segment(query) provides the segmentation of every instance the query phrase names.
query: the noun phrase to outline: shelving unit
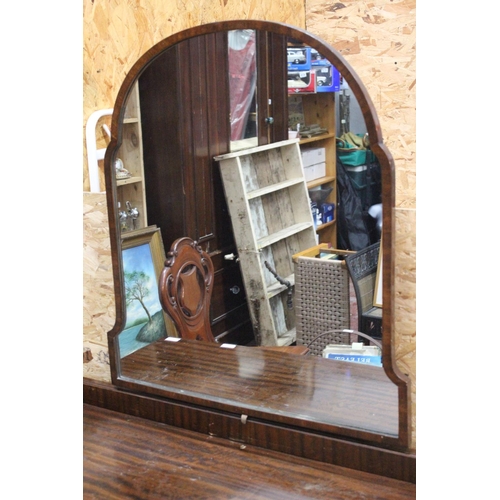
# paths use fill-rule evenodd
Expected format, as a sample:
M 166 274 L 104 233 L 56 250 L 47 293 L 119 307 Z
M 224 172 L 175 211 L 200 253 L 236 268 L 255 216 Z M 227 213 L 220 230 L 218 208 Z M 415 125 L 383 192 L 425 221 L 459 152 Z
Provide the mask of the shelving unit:
M 298 140 L 289 140 L 214 157 L 219 164 L 235 239 L 256 341 L 260 345 L 289 345 L 296 340 L 295 313 L 289 306 L 294 284 L 294 274 L 293 255 L 316 244 L 316 238 Z M 289 284 L 282 284 L 267 267 L 266 262 L 284 282 Z
M 336 164 L 336 132 L 335 109 L 335 93 L 331 92 L 319 92 L 317 93 L 307 93 L 290 95 L 290 98 L 301 98 L 304 117 L 304 121 L 306 125 L 316 124 L 329 131 L 328 133 L 313 137 L 300 139 L 300 147 L 302 152 L 312 148 L 325 148 L 325 176 L 311 181 L 307 181 L 307 189 L 326 189 L 331 188 L 332 190 L 326 201 L 337 205 Z M 321 225 L 317 227 L 318 239 L 319 243 L 327 243 L 336 248 L 337 238 L 336 209 L 335 209 L 333 221 Z
M 117 197 L 120 204 L 120 210 L 127 211 L 126 201 L 130 202 L 131 206 L 137 209 L 139 213 L 136 223 L 135 229 L 140 229 L 147 226 L 147 214 L 145 192 L 143 155 L 141 121 L 139 94 L 138 82 L 136 83 L 127 101 L 124 120 L 123 135 L 123 141 L 117 153 L 116 157 L 122 160 L 123 166 L 132 176 L 125 179 L 117 179 Z

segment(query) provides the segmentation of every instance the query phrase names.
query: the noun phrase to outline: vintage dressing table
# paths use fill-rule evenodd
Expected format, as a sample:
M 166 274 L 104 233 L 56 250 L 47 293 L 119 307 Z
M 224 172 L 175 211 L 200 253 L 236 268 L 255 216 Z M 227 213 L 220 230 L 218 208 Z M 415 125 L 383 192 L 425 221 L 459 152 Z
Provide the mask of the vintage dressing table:
M 120 88 L 114 109 L 111 131 L 112 137 L 106 153 L 106 184 L 116 301 L 116 322 L 108 337 L 113 387 L 109 387 L 88 380 L 84 381 L 84 402 L 236 442 L 250 445 L 411 482 L 415 482 L 415 454 L 409 449 L 410 437 L 409 401 L 410 381 L 394 364 L 393 328 L 394 290 L 394 161 L 383 142 L 381 131 L 373 103 L 358 76 L 338 51 L 306 31 L 280 23 L 250 20 L 236 20 L 203 25 L 176 33 L 151 48 L 134 65 Z M 185 56 L 194 45 L 216 50 L 229 30 L 256 30 L 268 44 L 283 47 L 287 39 L 301 42 L 317 50 L 333 64 L 348 83 L 361 108 L 373 151 L 381 164 L 383 219 L 383 335 L 383 368 L 333 361 L 314 356 L 298 356 L 271 349 L 267 350 L 244 346 L 223 347 L 219 344 L 199 341 L 160 339 L 125 357 L 120 357 L 119 336 L 126 324 L 126 306 L 116 177 L 113 166 L 124 136 L 126 101 L 144 73 L 150 85 L 156 72 L 162 79 L 169 70 L 169 89 L 181 86 L 185 68 L 160 66 L 160 60 L 179 61 L 175 52 Z M 172 221 L 161 226 L 163 216 L 168 212 L 169 195 L 176 190 L 173 180 L 187 192 L 200 180 L 173 170 L 174 180 L 165 169 L 173 157 L 163 152 L 166 162 L 148 166 L 151 184 L 162 188 L 150 196 L 164 205 L 157 210 L 162 216 L 148 222 L 161 227 L 164 238 L 174 239 L 176 228 Z M 191 153 L 183 140 L 190 137 L 178 120 L 182 102 L 170 101 L 172 115 L 164 118 L 176 123 L 175 135 L 160 137 L 159 150 L 181 140 L 180 146 L 172 146 L 176 166 L 188 162 Z M 206 145 L 209 171 L 213 174 L 212 157 L 229 152 L 227 139 L 214 122 L 209 134 L 220 133 L 207 144 L 196 143 L 194 159 L 198 162 Z M 216 71 L 207 64 L 206 73 L 212 80 Z M 217 250 L 212 253 L 216 265 L 222 254 Z M 207 237 L 205 244 L 213 251 L 214 240 Z M 190 232 L 191 219 L 179 231 Z M 273 66 L 266 66 L 262 71 L 272 72 Z M 204 127 L 201 119 L 191 123 Z M 153 216 L 154 210 L 148 208 L 148 217 Z M 157 134 L 158 128 L 151 130 L 151 137 Z M 212 81 L 213 88 L 217 90 L 217 81 Z M 214 118 L 209 108 L 207 117 Z M 277 140 L 267 135 L 267 141 Z

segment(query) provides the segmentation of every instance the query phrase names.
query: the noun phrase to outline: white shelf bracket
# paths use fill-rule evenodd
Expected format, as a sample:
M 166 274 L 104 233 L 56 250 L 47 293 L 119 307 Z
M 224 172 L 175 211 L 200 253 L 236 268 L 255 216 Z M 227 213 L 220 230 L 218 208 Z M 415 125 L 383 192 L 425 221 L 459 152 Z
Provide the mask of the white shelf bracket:
M 98 110 L 92 113 L 89 118 L 86 125 L 86 139 L 87 155 L 90 186 L 90 192 L 101 192 L 100 186 L 98 166 L 98 161 L 104 159 L 106 148 L 97 149 L 96 130 L 97 123 L 102 117 L 112 115 L 113 109 L 105 109 L 101 110 Z M 103 128 L 108 136 L 111 137 L 110 131 L 108 126 L 104 123 Z

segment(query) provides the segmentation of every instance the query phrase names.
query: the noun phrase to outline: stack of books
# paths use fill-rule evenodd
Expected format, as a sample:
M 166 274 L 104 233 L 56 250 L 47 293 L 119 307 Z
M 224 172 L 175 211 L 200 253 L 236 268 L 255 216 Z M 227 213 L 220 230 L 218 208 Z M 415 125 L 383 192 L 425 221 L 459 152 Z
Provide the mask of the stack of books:
M 322 353 L 323 357 L 326 358 L 341 361 L 359 363 L 375 366 L 382 366 L 381 351 L 377 346 L 366 346 L 362 343 L 352 343 L 352 345 L 330 344 L 326 346 Z

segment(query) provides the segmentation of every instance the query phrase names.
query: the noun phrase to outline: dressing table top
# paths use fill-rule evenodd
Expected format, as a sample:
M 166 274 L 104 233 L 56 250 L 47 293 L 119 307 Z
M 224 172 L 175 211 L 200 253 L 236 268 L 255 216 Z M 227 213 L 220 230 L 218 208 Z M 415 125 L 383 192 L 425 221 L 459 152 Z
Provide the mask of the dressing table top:
M 290 417 L 299 418 L 304 427 L 321 429 L 324 424 L 344 426 L 353 429 L 368 430 L 390 436 L 398 435 L 398 390 L 380 367 L 333 360 L 311 355 L 297 355 L 283 350 L 258 347 L 235 346 L 206 342 L 174 339 L 177 341 L 159 340 L 129 355 L 122 359 L 122 380 L 144 384 L 144 392 L 168 397 L 168 393 L 174 393 L 176 398 L 200 405 L 200 399 L 209 399 L 210 407 L 233 412 L 237 409 L 246 418 L 260 418 L 285 423 Z

